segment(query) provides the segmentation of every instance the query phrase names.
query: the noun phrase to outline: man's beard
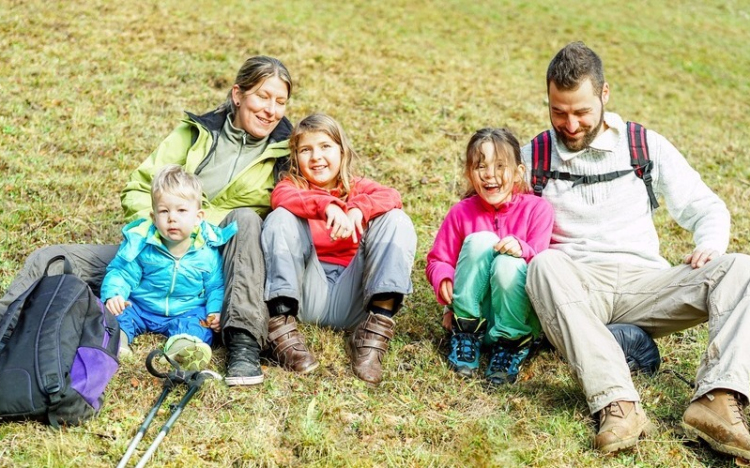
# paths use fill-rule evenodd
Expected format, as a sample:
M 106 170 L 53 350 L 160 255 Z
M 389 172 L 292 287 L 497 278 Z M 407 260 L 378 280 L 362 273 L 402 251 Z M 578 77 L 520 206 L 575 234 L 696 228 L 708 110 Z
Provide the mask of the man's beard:
M 604 108 L 602 108 L 599 121 L 593 126 L 587 128 L 582 126 L 580 130 L 584 130 L 584 137 L 579 140 L 570 139 L 564 132 L 564 129 L 560 128 L 555 128 L 557 135 L 559 139 L 569 151 L 574 152 L 580 151 L 590 145 L 598 135 L 603 123 Z

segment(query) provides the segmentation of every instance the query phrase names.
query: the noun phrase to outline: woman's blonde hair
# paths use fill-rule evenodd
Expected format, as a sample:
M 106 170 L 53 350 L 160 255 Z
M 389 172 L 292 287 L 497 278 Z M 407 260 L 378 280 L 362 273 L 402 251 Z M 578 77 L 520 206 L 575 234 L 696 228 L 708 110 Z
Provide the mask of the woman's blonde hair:
M 357 154 L 351 146 L 342 126 L 334 118 L 322 113 L 313 113 L 302 120 L 293 128 L 289 141 L 290 155 L 290 166 L 287 176 L 299 187 L 304 188 L 309 187 L 308 181 L 303 177 L 299 165 L 298 156 L 299 142 L 305 134 L 318 132 L 326 134 L 341 148 L 341 163 L 336 185 L 342 188 L 341 198 L 345 200 L 351 190 L 351 186 L 354 175 L 353 170 L 354 164 Z
M 473 134 L 467 146 L 464 168 L 464 174 L 468 184 L 467 188 L 462 198 L 467 198 L 476 194 L 472 181 L 472 172 L 486 159 L 481 148 L 485 142 L 492 142 L 496 158 L 504 158 L 506 162 L 506 174 L 512 174 L 514 182 L 513 194 L 530 192 L 530 187 L 523 177 L 516 178 L 518 167 L 522 165 L 520 145 L 517 139 L 508 128 L 483 128 Z

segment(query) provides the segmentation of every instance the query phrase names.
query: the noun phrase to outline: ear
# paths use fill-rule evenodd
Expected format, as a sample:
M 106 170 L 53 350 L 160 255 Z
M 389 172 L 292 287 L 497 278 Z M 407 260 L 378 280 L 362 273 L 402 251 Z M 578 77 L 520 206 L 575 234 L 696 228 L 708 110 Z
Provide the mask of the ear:
M 601 99 L 603 105 L 606 105 L 608 101 L 609 97 L 609 92 L 610 92 L 608 83 L 606 81 L 603 85 Z
M 234 84 L 231 91 L 232 95 L 232 99 L 233 103 L 240 102 L 242 97 L 242 93 L 238 84 Z
M 197 226 L 198 225 L 202 222 L 205 216 L 205 211 L 202 209 L 201 209 L 197 211 L 196 216 L 197 217 L 195 225 Z
M 515 173 L 516 182 L 520 182 L 524 180 L 524 177 L 526 172 L 526 168 L 524 164 L 519 164 L 516 169 L 516 175 Z
M 153 210 L 150 213 L 150 217 L 153 223 L 154 222 L 155 224 L 155 216 Z

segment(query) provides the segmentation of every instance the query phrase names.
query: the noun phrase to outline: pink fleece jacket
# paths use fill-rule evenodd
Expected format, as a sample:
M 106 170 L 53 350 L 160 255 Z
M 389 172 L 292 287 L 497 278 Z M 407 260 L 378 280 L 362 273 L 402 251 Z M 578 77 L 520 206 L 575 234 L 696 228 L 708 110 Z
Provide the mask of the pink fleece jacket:
M 477 195 L 461 200 L 450 209 L 439 230 L 432 248 L 427 257 L 426 275 L 433 287 L 439 302 L 445 305 L 439 293 L 440 284 L 445 278 L 453 281 L 457 261 L 465 238 L 471 234 L 482 231 L 494 232 L 500 239 L 510 235 L 518 240 L 522 248 L 522 257 L 528 263 L 539 252 L 549 247 L 554 218 L 552 206 L 547 201 L 532 194 L 517 194 L 508 202 L 497 208 L 490 205 Z
M 357 207 L 363 214 L 363 225 L 365 229 L 369 221 L 393 209 L 402 208 L 401 195 L 394 189 L 365 178 L 357 178 L 352 181 L 350 193 L 346 201 L 340 199 L 340 189 L 325 190 L 310 184 L 308 189 L 298 188 L 290 179 L 285 179 L 277 184 L 271 195 L 271 208 L 283 207 L 298 217 L 307 219 L 310 227 L 316 253 L 320 261 L 347 267 L 358 250 L 359 244 L 353 242 L 351 238 L 335 240 L 331 240 L 326 225 L 325 211 L 329 204 L 334 203 L 346 211 Z

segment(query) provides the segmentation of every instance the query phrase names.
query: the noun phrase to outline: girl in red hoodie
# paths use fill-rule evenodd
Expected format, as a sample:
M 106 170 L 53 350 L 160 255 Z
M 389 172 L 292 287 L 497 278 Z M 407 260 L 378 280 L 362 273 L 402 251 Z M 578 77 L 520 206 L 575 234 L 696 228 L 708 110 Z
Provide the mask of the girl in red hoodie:
M 412 292 L 411 273 L 416 247 L 416 234 L 410 218 L 403 212 L 399 192 L 374 181 L 353 175 L 352 164 L 356 156 L 341 126 L 332 118 L 324 114 L 313 114 L 300 121 L 290 136 L 290 168 L 285 178 L 275 188 L 271 197 L 273 211 L 264 222 L 261 240 L 265 258 L 266 272 L 265 297 L 270 313 L 269 336 L 272 353 L 283 367 L 302 373 L 312 372 L 319 364 L 307 348 L 295 320 L 354 331 L 347 339 L 347 350 L 352 360 L 352 369 L 357 377 L 375 386 L 382 378 L 382 358 L 394 333 L 393 317 L 405 295 Z

